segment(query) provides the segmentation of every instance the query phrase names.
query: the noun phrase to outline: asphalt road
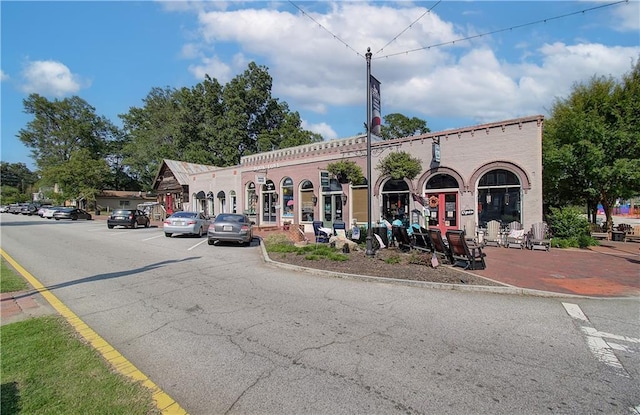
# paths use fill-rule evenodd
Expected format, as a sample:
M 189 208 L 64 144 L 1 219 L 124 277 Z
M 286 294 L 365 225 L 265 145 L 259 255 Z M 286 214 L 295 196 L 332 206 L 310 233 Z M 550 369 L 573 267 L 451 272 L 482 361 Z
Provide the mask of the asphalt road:
M 265 265 L 256 239 L 251 247 L 207 245 L 206 238 L 179 237 L 165 238 L 160 228 L 108 230 L 104 221 L 58 221 L 5 214 L 1 215 L 1 247 L 92 328 L 191 414 L 504 414 L 579 413 L 632 414 L 640 412 L 640 303 L 638 299 L 610 300 L 547 298 L 473 292 L 458 292 L 318 276 Z

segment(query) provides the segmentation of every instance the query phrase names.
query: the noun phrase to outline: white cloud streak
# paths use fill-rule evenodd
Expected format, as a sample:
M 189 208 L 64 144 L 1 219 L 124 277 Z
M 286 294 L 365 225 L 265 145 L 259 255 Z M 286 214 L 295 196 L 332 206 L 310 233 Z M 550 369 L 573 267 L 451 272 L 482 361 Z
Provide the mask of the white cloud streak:
M 20 88 L 26 93 L 36 93 L 48 96 L 60 97 L 71 94 L 77 93 L 81 88 L 83 83 L 79 76 L 71 73 L 70 69 L 67 66 L 60 62 L 49 60 L 43 61 L 30 61 L 25 64 L 22 74 L 24 82 Z

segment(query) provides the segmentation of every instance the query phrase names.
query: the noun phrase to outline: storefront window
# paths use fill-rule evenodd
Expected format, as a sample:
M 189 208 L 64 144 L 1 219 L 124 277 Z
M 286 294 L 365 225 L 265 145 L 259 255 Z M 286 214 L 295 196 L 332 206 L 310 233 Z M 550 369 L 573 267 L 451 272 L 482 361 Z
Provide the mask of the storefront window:
M 302 222 L 314 222 L 314 214 L 315 206 L 314 199 L 317 204 L 317 199 L 313 192 L 314 190 L 312 182 L 308 180 L 304 180 L 300 186 L 300 197 L 301 219 Z
M 503 227 L 513 221 L 522 222 L 521 213 L 521 187 L 518 177 L 513 173 L 506 170 L 498 169 L 489 172 L 482 176 L 478 184 L 478 219 L 480 227 L 485 227 L 487 222 L 494 220 L 500 221 Z
M 293 190 L 293 182 L 291 178 L 288 177 L 283 180 L 282 185 L 282 189 L 281 208 L 283 213 L 282 216 L 285 217 L 293 217 L 295 204 Z

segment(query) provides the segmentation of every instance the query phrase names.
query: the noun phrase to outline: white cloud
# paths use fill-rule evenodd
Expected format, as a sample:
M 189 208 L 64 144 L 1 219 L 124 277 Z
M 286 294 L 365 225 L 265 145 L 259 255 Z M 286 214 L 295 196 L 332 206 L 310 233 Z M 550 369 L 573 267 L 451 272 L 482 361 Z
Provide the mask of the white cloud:
M 61 97 L 70 94 L 77 93 L 81 88 L 82 82 L 78 75 L 72 74 L 67 66 L 59 62 L 49 60 L 45 61 L 28 61 L 22 72 L 24 82 L 21 89 L 27 93 L 37 93 L 45 95 L 51 95 L 57 97 Z
M 316 124 L 312 124 L 302 119 L 301 123 L 301 127 L 306 130 L 319 134 L 326 140 L 330 140 L 338 138 L 338 135 L 329 124 L 323 122 Z
M 274 81 L 272 93 L 292 106 L 320 114 L 328 113 L 330 108 L 365 105 L 366 62 L 364 56 L 368 46 L 374 54 L 371 64 L 372 72 L 382 83 L 383 113 L 399 112 L 424 118 L 429 122 L 433 118 L 462 118 L 485 122 L 545 113 L 556 97 L 568 95 L 575 82 L 587 81 L 593 74 L 617 77 L 631 70 L 631 61 L 640 57 L 640 47 L 609 46 L 583 37 L 570 43 L 541 43 L 550 37 L 518 32 L 520 39 L 508 51 L 502 35 L 480 37 L 468 42 L 448 42 L 486 31 L 470 24 L 459 24 L 443 20 L 435 10 L 416 21 L 427 9 L 410 3 L 335 2 L 322 4 L 324 11 L 306 11 L 307 15 L 295 10 L 260 8 L 229 11 L 199 11 L 198 18 L 203 43 L 199 48 L 199 62 L 189 68 L 199 81 L 205 72 L 223 82 L 246 69 L 246 62 L 254 60 L 267 66 Z M 626 10 L 621 26 L 638 27 L 638 20 L 628 19 L 628 7 L 623 5 L 615 11 Z M 331 137 L 329 122 L 312 125 L 322 136 Z M 230 46 L 238 47 L 241 53 L 225 59 Z M 215 48 L 215 55 L 204 51 L 204 47 Z M 447 42 L 445 47 L 424 47 Z M 409 28 L 399 36 L 400 29 Z M 639 9 L 636 3 L 631 10 Z
M 0 82 L 3 82 L 9 79 L 10 78 L 9 75 L 4 72 L 5 71 L 0 70 Z
M 614 8 L 612 14 L 614 18 L 613 20 L 614 24 L 613 26 L 614 30 L 623 31 L 633 31 L 637 32 L 640 31 L 640 2 L 636 1 L 629 1 L 619 7 Z

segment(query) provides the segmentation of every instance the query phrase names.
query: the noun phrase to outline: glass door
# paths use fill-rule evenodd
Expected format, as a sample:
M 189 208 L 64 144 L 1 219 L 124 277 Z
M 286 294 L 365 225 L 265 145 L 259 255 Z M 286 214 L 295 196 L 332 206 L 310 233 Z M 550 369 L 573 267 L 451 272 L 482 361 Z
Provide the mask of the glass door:
M 436 227 L 445 235 L 447 230 L 453 230 L 458 229 L 458 222 L 457 224 L 458 213 L 457 192 L 455 193 L 432 193 L 427 195 L 429 210 L 429 214 L 428 223 L 429 227 Z
M 333 227 L 333 222 L 343 222 L 343 211 L 342 194 L 341 193 L 337 194 L 328 194 L 323 196 L 323 219 L 325 227 Z
M 277 196 L 274 192 L 262 193 L 262 213 L 263 211 L 262 219 L 262 223 L 276 223 L 276 214 Z

